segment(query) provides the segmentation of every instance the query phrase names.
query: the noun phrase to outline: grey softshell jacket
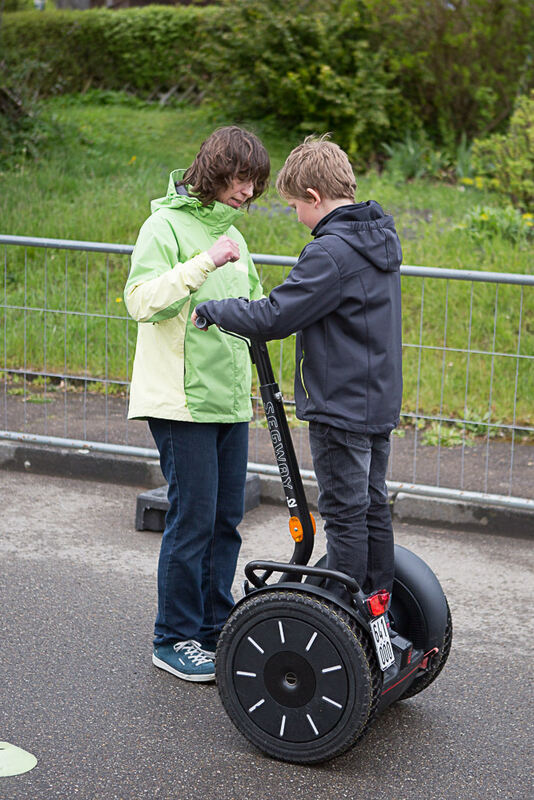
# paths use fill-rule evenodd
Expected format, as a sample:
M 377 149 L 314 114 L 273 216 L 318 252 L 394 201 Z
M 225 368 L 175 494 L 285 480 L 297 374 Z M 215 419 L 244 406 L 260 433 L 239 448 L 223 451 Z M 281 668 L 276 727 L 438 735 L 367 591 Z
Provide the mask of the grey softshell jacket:
M 204 302 L 197 307 L 197 312 L 213 323 L 242 335 L 266 340 L 284 337 L 297 330 L 295 388 L 297 415 L 300 419 L 322 422 L 354 432 L 387 434 L 398 424 L 402 397 L 402 350 L 400 270 L 402 251 L 392 217 L 385 214 L 378 203 L 370 201 L 339 207 L 323 218 L 312 231 L 313 239 L 305 248 L 285 281 L 266 298 L 250 302 L 245 299 L 229 299 Z

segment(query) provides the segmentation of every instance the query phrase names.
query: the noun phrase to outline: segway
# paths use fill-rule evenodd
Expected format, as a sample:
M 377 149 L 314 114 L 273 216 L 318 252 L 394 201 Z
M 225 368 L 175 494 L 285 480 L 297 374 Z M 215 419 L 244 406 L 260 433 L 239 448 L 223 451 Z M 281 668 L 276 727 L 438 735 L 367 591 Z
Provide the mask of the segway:
M 413 696 L 432 684 L 447 662 L 452 640 L 452 623 L 447 601 L 437 578 L 425 562 L 406 548 L 395 545 L 395 574 L 392 594 L 381 591 L 367 597 L 352 577 L 326 568 L 326 556 L 314 566 L 307 566 L 314 547 L 315 524 L 308 507 L 279 388 L 275 381 L 265 341 L 245 339 L 258 372 L 262 401 L 290 515 L 289 526 L 295 549 L 289 563 L 258 560 L 246 564 L 242 598 L 236 603 L 220 635 L 216 653 L 216 679 L 223 706 L 237 729 L 259 749 L 273 758 L 300 764 L 312 764 L 328 760 L 348 750 L 366 733 L 378 713 L 396 701 Z M 350 601 L 344 602 L 323 586 L 327 580 L 341 583 L 349 592 Z M 195 325 L 205 330 L 208 321 L 199 316 Z M 389 603 L 389 628 L 385 615 Z

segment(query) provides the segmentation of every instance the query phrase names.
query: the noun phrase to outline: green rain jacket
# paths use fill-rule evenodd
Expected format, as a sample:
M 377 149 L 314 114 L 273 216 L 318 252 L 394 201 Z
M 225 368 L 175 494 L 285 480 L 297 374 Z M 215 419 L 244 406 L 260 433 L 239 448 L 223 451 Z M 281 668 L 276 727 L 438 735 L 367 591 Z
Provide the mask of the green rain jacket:
M 130 273 L 124 291 L 124 298 L 129 313 L 139 324 L 130 393 L 129 418 L 152 417 L 182 421 L 230 423 L 248 421 L 251 417 L 251 369 L 247 344 L 211 326 L 206 333 L 195 328 L 190 319 L 193 308 L 201 301 L 231 297 L 258 298 L 262 296 L 261 284 L 243 237 L 232 224 L 243 212 L 216 201 L 204 207 L 197 198 L 176 193 L 175 184 L 183 176 L 183 170 L 175 170 L 170 176 L 167 196 L 151 202 L 151 215 L 142 226 L 132 256 Z M 207 251 L 223 233 L 239 243 L 240 259 L 216 268 Z

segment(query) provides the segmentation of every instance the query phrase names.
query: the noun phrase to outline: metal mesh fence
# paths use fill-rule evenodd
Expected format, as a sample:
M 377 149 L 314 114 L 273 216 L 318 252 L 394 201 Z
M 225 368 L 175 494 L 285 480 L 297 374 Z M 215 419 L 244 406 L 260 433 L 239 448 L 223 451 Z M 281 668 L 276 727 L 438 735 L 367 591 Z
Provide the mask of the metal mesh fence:
M 534 276 L 404 266 L 402 270 L 403 320 L 404 398 L 401 425 L 394 434 L 388 479 L 392 481 L 527 498 L 534 497 L 534 422 L 532 400 L 534 393 Z M 145 422 L 127 420 L 128 386 L 135 347 L 136 324 L 128 319 L 122 296 L 132 246 L 0 236 L 2 275 L 0 301 L 0 437 L 76 447 L 85 446 L 119 453 L 156 454 Z M 300 465 L 306 476 L 312 468 L 306 425 L 295 419 L 293 397 L 294 344 L 291 338 L 269 344 L 273 366 L 284 395 Z M 251 427 L 249 461 L 271 470 L 275 463 L 256 390 L 254 386 L 254 419 Z M 254 255 L 266 291 L 282 281 L 296 259 Z

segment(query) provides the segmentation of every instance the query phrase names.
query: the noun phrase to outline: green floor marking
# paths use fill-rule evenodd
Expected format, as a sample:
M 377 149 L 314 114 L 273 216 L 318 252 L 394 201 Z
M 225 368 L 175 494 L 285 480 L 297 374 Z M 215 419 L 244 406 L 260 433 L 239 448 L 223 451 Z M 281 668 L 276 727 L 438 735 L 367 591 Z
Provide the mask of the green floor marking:
M 0 778 L 22 774 L 32 769 L 37 763 L 37 759 L 35 756 L 21 748 L 7 742 L 0 742 Z

